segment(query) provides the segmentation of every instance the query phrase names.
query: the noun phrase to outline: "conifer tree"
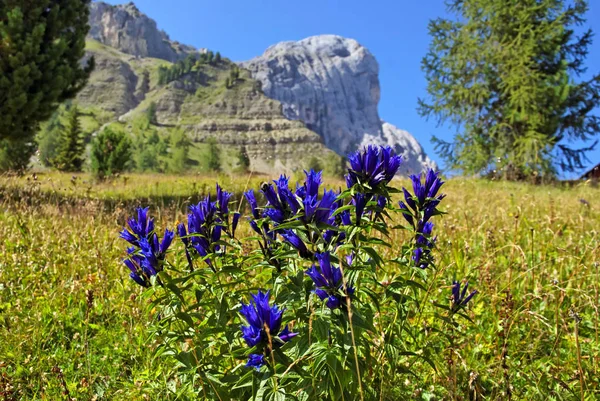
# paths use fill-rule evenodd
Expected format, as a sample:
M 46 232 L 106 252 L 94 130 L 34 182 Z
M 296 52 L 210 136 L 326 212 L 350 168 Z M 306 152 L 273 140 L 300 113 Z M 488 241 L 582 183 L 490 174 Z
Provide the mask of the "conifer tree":
M 93 66 L 93 59 L 88 60 L 87 65 L 82 67 L 81 61 L 84 57 L 85 39 L 88 29 L 89 0 L 2 0 L 0 5 L 0 138 L 13 142 L 8 147 L 22 145 L 23 150 L 32 151 L 33 138 L 39 127 L 39 123 L 49 118 L 61 102 L 73 97 L 84 86 Z
M 580 75 L 585 72 L 584 62 L 592 37 L 592 30 L 587 30 L 577 37 L 573 27 L 583 24 L 587 8 L 586 0 L 541 0 L 449 0 L 449 11 L 458 15 L 456 20 L 440 18 L 430 22 L 429 29 L 432 40 L 429 51 L 422 63 L 428 82 L 428 98 L 419 99 L 419 111 L 422 116 L 435 118 L 440 125 L 447 124 L 458 127 L 454 140 L 449 142 L 434 137 L 437 150 L 451 167 L 470 174 L 495 172 L 509 179 L 519 179 L 538 174 L 554 175 L 557 166 L 568 173 L 584 166 L 585 155 L 595 144 L 574 148 L 569 142 L 591 140 L 600 133 L 600 119 L 593 109 L 600 104 L 600 73 L 583 80 Z
M 208 167 L 210 171 L 217 172 L 221 170 L 221 152 L 216 140 L 214 137 L 208 138 Z
M 126 170 L 129 166 L 131 157 L 131 141 L 124 132 L 107 127 L 101 132 L 97 136 L 92 142 L 91 153 L 91 165 L 94 176 L 99 179 L 103 179 Z
M 238 155 L 238 165 L 240 170 L 244 172 L 248 172 L 250 165 L 250 160 L 249 156 L 247 152 L 246 146 L 242 146 Z
M 53 161 L 53 165 L 59 170 L 72 172 L 81 171 L 84 160 L 83 153 L 84 155 L 85 147 L 84 140 L 80 125 L 78 108 L 76 106 L 72 106 L 68 113 L 68 125 L 62 132 L 59 144 L 57 158 Z

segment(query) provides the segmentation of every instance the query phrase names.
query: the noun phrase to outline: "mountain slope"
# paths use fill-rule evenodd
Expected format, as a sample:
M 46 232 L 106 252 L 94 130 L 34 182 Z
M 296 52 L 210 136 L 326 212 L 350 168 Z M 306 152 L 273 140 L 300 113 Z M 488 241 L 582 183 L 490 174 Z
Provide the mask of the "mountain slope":
M 76 98 L 84 113 L 86 127 L 95 130 L 107 124 L 118 124 L 124 129 L 131 131 L 137 118 L 154 108 L 153 125 L 163 136 L 169 136 L 173 129 L 182 129 L 194 145 L 193 153 L 196 165 L 202 165 L 206 152 L 200 150 L 209 138 L 215 138 L 228 157 L 228 167 L 234 167 L 236 157 L 244 148 L 250 159 L 250 169 L 271 174 L 274 168 L 288 172 L 318 165 L 338 174 L 341 167 L 340 158 L 366 144 L 389 144 L 405 157 L 405 172 L 417 172 L 434 165 L 424 153 L 415 138 L 406 132 L 381 122 L 377 109 L 380 93 L 377 62 L 370 52 L 356 41 L 332 35 L 319 36 L 296 42 L 284 42 L 271 47 L 262 56 L 242 64 L 246 70 L 223 58 L 214 59 L 214 53 L 175 43 L 132 3 L 115 6 L 95 1 L 91 4 L 90 25 L 86 57 L 94 56 L 97 64 L 88 84 Z
M 339 157 L 325 147 L 320 136 L 307 128 L 301 121 L 290 121 L 283 116 L 280 103 L 263 95 L 257 82 L 251 79 L 246 71 L 241 71 L 233 84 L 227 84 L 232 70 L 238 68 L 227 60 L 209 63 L 202 63 L 194 59 L 190 71 L 178 73 L 167 82 L 159 83 L 160 69 L 177 71 L 184 61 L 174 64 L 164 60 L 129 55 L 93 40 L 87 40 L 87 57 L 93 56 L 96 60 L 96 67 L 86 87 L 81 91 L 76 100 L 90 126 L 96 129 L 106 124 L 118 124 L 123 129 L 131 131 L 136 118 L 145 114 L 152 103 L 156 110 L 154 128 L 167 137 L 173 129 L 182 129 L 192 143 L 191 158 L 195 165 L 202 166 L 206 155 L 206 141 L 213 136 L 225 154 L 224 171 L 235 169 L 236 157 L 244 147 L 250 159 L 250 169 L 257 172 L 270 173 L 274 170 L 291 172 L 297 169 L 306 168 L 312 157 L 331 171 L 340 165 Z M 299 153 L 310 157 L 298 157 Z
M 342 156 L 366 144 L 386 144 L 395 148 L 397 152 L 404 155 L 406 166 L 410 166 L 409 172 L 417 172 L 436 165 L 423 152 L 415 138 L 407 132 L 389 127 L 385 130 L 378 113 L 380 90 L 378 75 L 380 67 L 372 54 L 355 40 L 333 35 L 313 36 L 297 42 L 282 42 L 267 49 L 264 54 L 241 65 L 251 71 L 252 77 L 260 81 L 266 95 L 283 103 L 285 117 L 301 120 L 322 136 L 326 145 Z

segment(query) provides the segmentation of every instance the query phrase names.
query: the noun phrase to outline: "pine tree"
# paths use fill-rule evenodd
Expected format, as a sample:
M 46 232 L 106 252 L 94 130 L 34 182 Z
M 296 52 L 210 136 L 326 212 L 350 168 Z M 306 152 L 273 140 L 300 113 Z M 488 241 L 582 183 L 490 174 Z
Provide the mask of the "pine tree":
M 566 171 L 573 171 L 584 166 L 585 155 L 594 145 L 576 149 L 569 146 L 571 140 L 587 141 L 600 133 L 600 118 L 592 112 L 600 103 L 600 73 L 583 82 L 578 75 L 585 71 L 584 62 L 592 36 L 591 29 L 576 37 L 572 27 L 583 23 L 588 4 L 582 0 L 569 2 L 558 0 L 450 0 L 449 11 L 459 15 L 456 21 L 440 18 L 430 22 L 429 29 L 432 40 L 429 52 L 422 61 L 428 84 L 429 99 L 419 99 L 419 111 L 422 116 L 435 118 L 439 123 L 457 126 L 458 132 L 452 142 L 446 142 L 434 137 L 437 149 L 450 167 L 471 174 L 495 171 L 510 179 L 518 179 L 540 174 L 554 174 L 557 166 Z
M 180 129 L 176 129 L 172 134 L 169 140 L 170 146 L 170 154 L 168 168 L 169 168 L 169 172 L 179 174 L 184 173 L 188 167 L 189 151 L 190 143 L 184 131 Z
M 247 172 L 249 170 L 250 164 L 250 160 L 249 156 L 247 152 L 246 146 L 242 146 L 238 155 L 238 165 L 239 169 L 243 172 Z
M 221 63 L 222 59 L 220 52 L 216 52 L 214 60 L 215 64 L 217 64 Z
M 101 131 L 92 142 L 91 155 L 91 165 L 94 176 L 100 179 L 103 179 L 126 170 L 128 168 L 131 155 L 131 142 L 125 133 L 108 127 Z
M 81 61 L 84 57 L 85 39 L 88 29 L 89 0 L 79 0 L 50 1 L 45 0 L 3 0 L 0 4 L 0 138 L 14 142 L 6 146 L 11 147 L 23 145 L 23 150 L 30 151 L 34 136 L 38 130 L 40 122 L 47 120 L 64 100 L 74 97 L 84 85 L 93 67 L 93 59 L 89 60 L 86 67 L 82 67 Z
M 62 112 L 65 106 L 61 106 L 57 111 L 55 111 L 50 119 L 42 125 L 42 128 L 36 137 L 36 140 L 38 148 L 40 162 L 46 167 L 53 167 L 53 162 L 56 158 L 59 150 L 62 132 L 66 129 L 61 120 Z
M 157 122 L 156 117 L 156 113 L 157 107 L 156 102 L 151 102 L 146 110 L 146 117 L 149 124 L 153 124 L 156 125 Z
M 58 170 L 73 172 L 80 171 L 84 160 L 83 156 L 85 149 L 84 139 L 81 130 L 78 108 L 76 106 L 72 106 L 68 113 L 68 126 L 62 132 L 58 148 L 58 152 L 56 158 L 52 163 Z
M 221 152 L 216 140 L 214 137 L 208 138 L 208 167 L 210 171 L 217 172 L 221 170 Z

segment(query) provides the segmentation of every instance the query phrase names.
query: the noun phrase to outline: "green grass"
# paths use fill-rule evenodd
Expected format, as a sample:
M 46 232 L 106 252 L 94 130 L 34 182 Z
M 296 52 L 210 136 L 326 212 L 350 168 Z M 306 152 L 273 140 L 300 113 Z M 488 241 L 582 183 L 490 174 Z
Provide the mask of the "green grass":
M 167 365 L 152 357 L 157 344 L 145 332 L 151 314 L 139 288 L 127 277 L 126 268 L 120 263 L 126 245 L 116 237 L 135 203 L 150 203 L 161 227 L 183 217 L 184 206 L 201 194 L 213 191 L 216 177 L 228 189 L 240 194 L 248 181 L 248 176 L 190 176 L 128 175 L 96 185 L 88 176 L 51 173 L 31 177 L 0 177 L 0 371 L 0 396 L 7 400 L 64 400 L 63 387 L 55 366 L 61 368 L 70 396 L 79 400 L 171 400 L 170 390 L 175 384 Z M 451 179 L 443 189 L 448 195 L 441 208 L 449 213 L 436 221 L 439 273 L 445 277 L 466 278 L 479 292 L 468 310 L 473 323 L 463 323 L 459 328 L 464 334 L 455 344 L 457 399 L 505 400 L 507 387 L 515 400 L 594 400 L 600 397 L 598 378 L 600 368 L 599 305 L 600 268 L 599 263 L 600 190 L 584 185 L 567 188 L 459 179 Z M 441 370 L 420 372 L 420 380 L 410 376 L 396 385 L 402 394 L 412 394 L 408 399 L 426 399 L 433 389 L 454 385 L 446 373 L 445 351 L 436 362 Z M 250 184 L 256 188 L 265 177 L 251 177 Z M 436 299 L 443 299 L 449 288 L 439 288 Z M 404 234 L 398 233 L 391 240 L 393 244 L 402 242 Z M 330 180 L 330 186 L 338 187 L 343 183 Z M 576 336 L 576 317 L 581 318 Z

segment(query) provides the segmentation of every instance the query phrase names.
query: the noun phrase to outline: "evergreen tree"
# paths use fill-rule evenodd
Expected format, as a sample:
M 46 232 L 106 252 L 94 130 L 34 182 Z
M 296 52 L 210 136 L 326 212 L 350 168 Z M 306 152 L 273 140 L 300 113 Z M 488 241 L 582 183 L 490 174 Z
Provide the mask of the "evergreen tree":
M 146 118 L 149 124 L 157 124 L 156 115 L 157 106 L 155 102 L 151 102 L 148 107 L 146 111 Z
M 183 130 L 177 128 L 171 135 L 169 140 L 170 146 L 170 154 L 168 168 L 169 172 L 179 174 L 184 173 L 188 166 L 189 152 L 190 142 Z
M 221 152 L 216 140 L 214 137 L 208 138 L 208 166 L 209 170 L 217 172 L 221 170 Z
M 84 85 L 93 67 L 93 59 L 89 60 L 86 67 L 82 67 L 81 61 L 84 57 L 85 38 L 88 28 L 89 0 L 67 0 L 59 1 L 37 0 L 3 0 L 0 5 L 0 139 L 5 139 L 13 143 L 5 143 L 4 149 L 22 146 L 22 151 L 31 153 L 34 135 L 38 130 L 40 122 L 48 119 L 57 108 L 60 102 L 73 97 Z
M 243 172 L 247 172 L 249 170 L 250 164 L 250 160 L 249 156 L 247 152 L 246 146 L 242 146 L 238 155 L 238 165 L 239 169 Z
M 214 60 L 215 64 L 217 64 L 221 63 L 222 59 L 220 52 L 216 52 Z
M 308 169 L 311 169 L 315 171 L 321 171 L 323 170 L 323 166 L 321 160 L 320 160 L 316 157 L 313 156 L 309 161 L 308 165 Z
M 103 179 L 110 176 L 124 171 L 128 168 L 131 155 L 131 142 L 124 132 L 115 130 L 107 126 L 93 141 L 91 151 L 91 165 L 93 174 L 99 179 Z
M 600 74 L 582 82 L 578 75 L 585 71 L 584 62 L 592 36 L 591 29 L 576 37 L 572 27 L 583 23 L 588 4 L 583 0 L 566 1 L 556 0 L 452 0 L 448 2 L 449 11 L 459 15 L 456 21 L 440 18 L 430 22 L 429 29 L 432 39 L 429 52 L 422 61 L 428 84 L 429 99 L 419 99 L 419 112 L 423 116 L 436 118 L 439 124 L 449 123 L 459 128 L 453 142 L 446 142 L 434 137 L 436 148 L 451 167 L 467 173 L 486 173 L 494 170 L 511 179 L 518 179 L 542 173 L 554 174 L 556 165 L 565 171 L 573 171 L 584 166 L 585 155 L 594 145 L 576 149 L 569 146 L 571 140 L 589 140 L 600 132 L 600 118 L 592 112 L 600 103 Z
M 66 128 L 65 127 L 61 120 L 62 110 L 65 106 L 61 106 L 58 110 L 54 112 L 50 120 L 43 124 L 42 128 L 36 137 L 40 162 L 46 167 L 53 167 L 53 162 L 56 158 L 59 150 L 61 139 L 61 135 Z
M 166 67 L 162 66 L 161 65 L 158 69 L 158 85 L 163 85 L 167 83 L 167 78 L 168 70 Z
M 0 171 L 15 170 L 24 170 L 28 167 L 31 156 L 35 151 L 36 144 L 33 138 L 20 138 L 12 139 L 7 138 L 3 139 L 0 139 Z
M 80 171 L 84 161 L 83 155 L 85 150 L 84 140 L 79 120 L 79 115 L 77 107 L 73 105 L 68 113 L 68 126 L 62 132 L 56 158 L 52 163 L 59 171 L 68 171 L 73 172 Z
M 167 153 L 167 145 L 163 139 L 159 135 L 157 130 L 151 126 L 147 116 L 140 116 L 133 121 L 133 135 L 134 139 L 133 144 L 134 151 L 133 158 L 136 170 L 142 172 L 164 172 L 164 158 Z

